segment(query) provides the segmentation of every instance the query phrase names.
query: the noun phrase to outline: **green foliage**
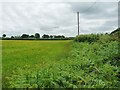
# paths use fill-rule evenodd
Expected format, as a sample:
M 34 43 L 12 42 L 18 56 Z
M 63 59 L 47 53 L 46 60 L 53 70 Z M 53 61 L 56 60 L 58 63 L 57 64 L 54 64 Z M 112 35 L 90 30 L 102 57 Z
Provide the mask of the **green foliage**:
M 35 33 L 35 37 L 36 39 L 40 38 L 40 34 L 39 33 Z
M 119 41 L 119 37 L 115 35 L 111 34 L 112 35 L 108 34 L 85 34 L 87 35 L 82 35 L 76 36 L 76 39 L 75 37 L 74 41 L 81 42 L 87 42 L 92 43 L 96 42 L 105 43 L 113 41 Z
M 30 36 L 27 34 L 22 34 L 21 38 L 28 38 Z
M 5 35 L 4 33 L 2 37 L 5 38 L 6 37 L 6 33 Z
M 38 62 L 33 65 L 31 65 L 38 60 L 38 57 L 32 59 L 32 64 L 29 63 L 30 61 L 29 58 L 24 57 L 23 60 L 28 59 L 29 61 L 24 64 L 26 65 L 17 66 L 13 69 L 10 71 L 13 72 L 9 75 L 5 75 L 5 86 L 3 87 L 10 88 L 118 88 L 120 85 L 120 66 L 116 64 L 120 59 L 118 58 L 114 58 L 119 56 L 118 53 L 118 42 L 116 41 L 107 42 L 102 43 L 98 41 L 93 43 L 89 43 L 85 41 L 86 42 L 71 42 L 64 44 L 65 47 L 59 48 L 61 47 L 55 47 L 56 46 L 55 42 L 51 42 L 49 42 L 49 43 L 50 47 L 49 48 L 53 48 L 53 45 L 55 45 L 54 48 L 54 52 L 56 53 L 49 54 L 53 51 L 47 53 L 49 47 L 44 48 L 47 54 L 45 56 L 47 57 L 40 58 L 41 56 L 45 54 L 42 51 L 41 55 L 35 51 L 34 50 L 35 55 L 40 55 L 40 56 L 39 58 L 43 61 L 44 59 L 44 63 L 42 62 Z M 58 54 L 57 48 L 61 49 L 66 51 Z M 47 55 L 53 55 L 51 54 L 58 56 L 55 58 L 53 58 Z M 7 49 L 8 51 L 8 45 L 7 48 L 3 47 L 5 48 L 3 50 Z M 59 46 L 63 44 L 59 42 Z M 29 48 L 34 46 L 35 45 L 31 45 Z M 69 50 L 68 47 L 72 47 Z M 5 55 L 5 51 L 3 51 L 4 55 Z M 50 45 L 52 44 L 50 43 L 54 43 L 55 44 Z M 10 57 L 7 57 L 5 60 Z M 18 46 L 21 47 L 21 46 L 22 45 Z M 58 42 L 60 41 L 55 41 Z M 11 47 L 14 48 L 16 47 Z M 26 49 L 25 47 L 24 50 Z M 53 49 L 49 49 L 52 50 L 53 50 Z M 116 63 L 113 62 L 115 61 Z
M 103 43 L 108 43 L 112 41 L 114 41 L 113 36 L 112 38 L 109 34 L 103 35 L 105 34 L 101 35 L 100 34 L 98 42 Z
M 90 42 L 95 42 L 99 39 L 99 35 L 98 34 L 94 35 L 96 34 L 88 34 L 84 35 L 80 35 L 75 38 L 75 41 L 80 42 L 87 42 L 92 43 Z

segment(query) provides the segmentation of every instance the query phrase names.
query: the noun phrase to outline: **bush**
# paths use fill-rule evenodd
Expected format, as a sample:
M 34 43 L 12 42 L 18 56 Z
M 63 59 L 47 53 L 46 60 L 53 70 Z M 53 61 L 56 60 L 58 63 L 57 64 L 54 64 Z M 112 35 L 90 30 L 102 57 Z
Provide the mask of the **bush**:
M 118 37 L 107 34 L 85 34 L 87 35 L 82 35 L 76 36 L 76 39 L 75 37 L 74 41 L 79 42 L 89 42 L 90 43 L 95 42 L 104 43 L 108 43 L 112 41 L 119 41 Z
M 108 43 L 109 42 L 114 41 L 113 37 L 112 37 L 108 34 L 106 35 L 100 35 L 99 38 L 98 42 L 103 43 Z
M 99 35 L 97 34 L 88 34 L 86 35 L 80 35 L 75 38 L 75 41 L 80 42 L 87 42 L 91 43 L 92 42 L 97 42 L 95 41 L 99 40 Z

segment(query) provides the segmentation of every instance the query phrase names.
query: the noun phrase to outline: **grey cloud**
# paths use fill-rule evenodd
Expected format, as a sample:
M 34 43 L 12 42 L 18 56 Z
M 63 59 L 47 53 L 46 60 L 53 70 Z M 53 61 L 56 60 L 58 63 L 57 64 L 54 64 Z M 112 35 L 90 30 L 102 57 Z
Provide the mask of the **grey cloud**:
M 111 21 L 113 20 L 109 20 L 107 21 L 106 21 L 103 25 L 95 27 L 81 28 L 80 32 L 81 31 L 83 33 L 92 33 L 90 32 L 95 33 L 109 33 L 118 27 L 115 25 L 117 25 L 117 21 L 115 20 Z
M 86 3 L 81 2 L 73 3 L 63 3 L 65 2 L 59 3 L 22 3 L 18 2 L 20 3 L 4 3 L 2 7 L 3 16 L 2 17 L 3 29 L 3 33 L 5 33 L 8 35 L 22 35 L 20 34 L 24 33 L 35 34 L 33 33 L 38 32 L 41 34 L 45 34 L 43 33 L 50 34 L 62 34 L 68 36 L 75 36 L 77 33 L 77 21 L 76 12 L 79 11 L 81 12 L 80 15 L 80 20 L 82 17 L 82 21 L 80 21 L 80 25 L 82 25 L 80 30 L 81 33 L 86 33 L 103 32 L 111 30 L 114 27 L 116 27 L 117 15 L 117 6 L 114 6 L 118 3 L 97 3 L 90 9 L 86 12 L 83 12 L 85 10 L 93 4 L 92 2 Z
M 74 12 L 75 12 L 79 11 L 81 15 L 82 16 L 89 19 L 92 18 L 92 19 L 101 18 L 105 18 L 103 19 L 107 18 L 112 17 L 117 17 L 118 8 L 117 10 L 118 6 L 117 8 L 118 3 L 116 2 L 95 2 L 97 3 L 91 2 L 85 2 L 81 3 L 82 2 L 78 3 L 74 3 L 70 6 L 73 6 L 71 7 L 73 11 Z

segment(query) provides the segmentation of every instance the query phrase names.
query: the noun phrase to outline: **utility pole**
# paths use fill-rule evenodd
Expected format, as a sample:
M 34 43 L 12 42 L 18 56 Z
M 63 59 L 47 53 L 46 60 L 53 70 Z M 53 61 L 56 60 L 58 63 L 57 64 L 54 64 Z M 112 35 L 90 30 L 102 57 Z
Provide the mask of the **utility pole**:
M 79 12 L 77 12 L 77 16 L 78 24 L 78 36 L 79 34 Z

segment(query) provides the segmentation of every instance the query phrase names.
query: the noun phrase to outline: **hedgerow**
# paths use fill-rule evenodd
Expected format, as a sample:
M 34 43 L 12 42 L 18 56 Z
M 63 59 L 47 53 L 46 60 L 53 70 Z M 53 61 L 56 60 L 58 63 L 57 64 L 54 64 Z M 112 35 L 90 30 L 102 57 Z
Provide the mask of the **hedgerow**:
M 91 43 L 95 42 L 106 43 L 112 41 L 118 41 L 117 37 L 118 39 L 118 36 L 114 36 L 114 38 L 112 35 L 108 34 L 86 34 L 84 35 L 80 35 L 76 36 L 76 39 L 75 37 L 74 41 L 79 42 L 87 42 Z M 116 38 L 115 39 L 115 37 L 116 37 Z

